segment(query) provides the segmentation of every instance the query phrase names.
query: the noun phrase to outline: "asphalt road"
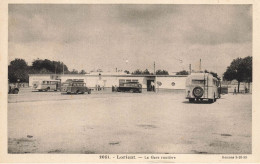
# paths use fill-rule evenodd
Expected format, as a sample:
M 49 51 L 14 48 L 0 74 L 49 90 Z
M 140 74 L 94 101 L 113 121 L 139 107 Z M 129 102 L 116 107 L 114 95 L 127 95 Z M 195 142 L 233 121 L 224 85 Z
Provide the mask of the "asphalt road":
M 84 154 L 101 153 L 118 153 L 122 154 L 141 153 L 145 154 L 154 153 L 178 153 L 187 154 L 222 153 L 227 154 L 240 153 L 247 154 L 251 153 L 252 125 L 252 95 L 248 94 L 244 95 L 224 95 L 213 104 L 206 103 L 189 103 L 184 98 L 184 93 L 180 92 L 176 93 L 169 92 L 149 93 L 129 93 L 95 92 L 91 94 L 77 95 L 65 95 L 58 92 L 33 92 L 30 90 L 25 90 L 16 95 L 9 95 L 8 100 L 8 153 L 80 153 Z

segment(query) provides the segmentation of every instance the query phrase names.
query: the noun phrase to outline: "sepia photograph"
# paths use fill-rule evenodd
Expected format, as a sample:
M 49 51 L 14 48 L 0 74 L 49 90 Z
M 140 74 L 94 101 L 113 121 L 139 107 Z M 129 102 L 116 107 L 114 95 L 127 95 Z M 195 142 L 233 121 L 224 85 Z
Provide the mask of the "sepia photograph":
M 10 3 L 8 7 L 8 53 L 7 60 L 8 88 L 6 93 L 7 97 L 7 142 L 7 154 L 79 154 L 98 155 L 98 159 L 143 159 L 156 160 L 163 159 L 172 160 L 176 158 L 172 155 L 184 154 L 188 155 L 201 154 L 221 155 L 221 159 L 241 158 L 245 160 L 253 153 L 252 106 L 253 78 L 253 4 L 247 4 L 61 4 L 51 4 Z M 150 156 L 141 156 L 145 154 Z

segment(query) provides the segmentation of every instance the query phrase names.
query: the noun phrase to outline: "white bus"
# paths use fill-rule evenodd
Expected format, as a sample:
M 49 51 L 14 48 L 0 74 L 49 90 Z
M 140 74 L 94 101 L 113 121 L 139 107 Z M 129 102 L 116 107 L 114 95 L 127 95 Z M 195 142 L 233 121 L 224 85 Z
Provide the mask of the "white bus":
M 189 99 L 189 102 L 200 101 L 206 99 L 211 103 L 215 102 L 217 98 L 220 98 L 220 82 L 217 78 L 213 77 L 213 75 L 209 73 L 193 73 L 187 77 L 186 82 L 186 90 L 185 95 L 186 93 L 186 99 Z
M 60 80 L 40 80 L 42 81 L 33 82 L 33 88 L 39 91 L 52 91 L 50 90 L 55 91 L 60 90 L 61 85 Z

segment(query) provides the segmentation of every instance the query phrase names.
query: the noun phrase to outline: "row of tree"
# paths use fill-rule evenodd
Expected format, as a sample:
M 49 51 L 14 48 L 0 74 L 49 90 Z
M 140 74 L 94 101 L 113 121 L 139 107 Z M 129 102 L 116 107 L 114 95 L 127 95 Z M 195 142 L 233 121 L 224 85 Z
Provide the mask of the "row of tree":
M 24 59 L 16 59 L 12 61 L 11 61 L 8 67 L 8 78 L 10 82 L 17 82 L 18 80 L 21 82 L 28 82 L 29 80 L 29 74 L 48 74 L 55 73 L 60 74 L 64 72 L 64 74 L 85 74 L 86 72 L 85 70 L 81 70 L 79 73 L 78 71 L 74 69 L 71 71 L 69 71 L 68 67 L 63 63 L 59 61 L 51 61 L 47 59 L 41 60 L 42 59 L 37 59 L 33 61 L 31 66 L 30 67 Z
M 154 73 L 149 72 L 149 71 L 150 70 L 146 69 L 143 71 L 142 71 L 139 69 L 138 69 L 133 72 L 131 73 L 134 75 L 154 75 Z M 160 69 L 156 71 L 155 74 L 157 75 L 169 75 L 168 71 L 164 70 L 160 70 Z M 129 74 L 129 71 L 125 71 L 125 72 Z

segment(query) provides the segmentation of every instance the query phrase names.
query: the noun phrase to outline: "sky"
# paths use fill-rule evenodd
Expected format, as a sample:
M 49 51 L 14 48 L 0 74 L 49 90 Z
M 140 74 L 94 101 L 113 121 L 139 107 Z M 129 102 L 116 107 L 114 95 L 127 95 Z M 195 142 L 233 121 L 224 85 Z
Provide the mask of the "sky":
M 169 72 L 177 72 L 183 70 L 189 70 L 189 63 L 193 69 L 197 69 L 200 58 L 202 62 L 201 69 L 216 72 L 221 76 L 234 58 L 252 56 L 252 5 L 173 5 L 151 5 L 95 4 L 91 5 L 85 4 L 73 4 L 9 4 L 8 37 L 8 50 L 9 62 L 17 58 L 25 59 L 30 66 L 34 59 L 46 59 L 64 62 L 68 66 L 69 70 L 75 69 L 89 71 L 100 69 L 104 71 L 127 70 L 131 72 L 137 69 L 153 71 L 153 66 L 155 61 L 156 69 L 163 69 Z

